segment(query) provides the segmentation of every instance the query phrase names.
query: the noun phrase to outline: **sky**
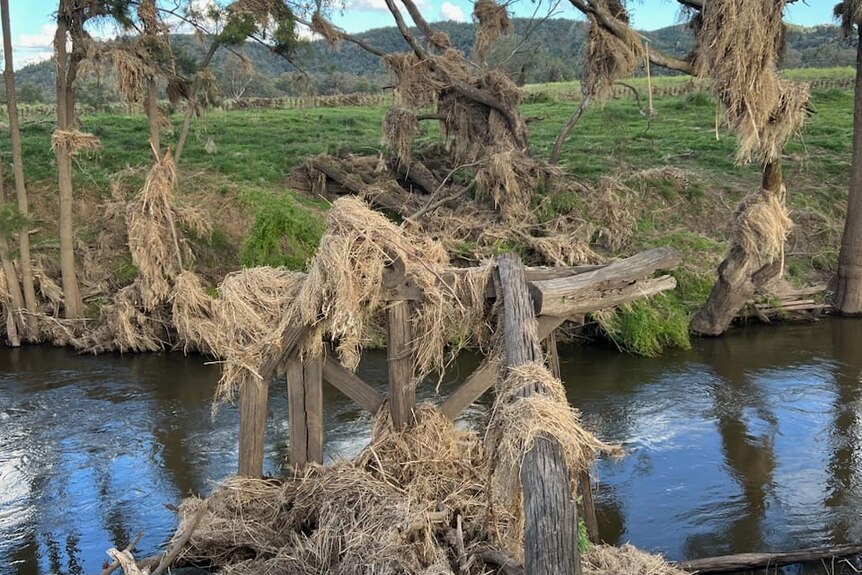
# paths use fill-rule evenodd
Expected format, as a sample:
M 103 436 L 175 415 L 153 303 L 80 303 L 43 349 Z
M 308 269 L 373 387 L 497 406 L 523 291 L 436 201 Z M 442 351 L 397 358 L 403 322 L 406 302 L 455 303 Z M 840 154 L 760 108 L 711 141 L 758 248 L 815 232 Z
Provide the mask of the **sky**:
M 15 68 L 49 58 L 52 52 L 51 45 L 53 37 L 52 12 L 56 10 L 58 0 L 10 0 L 10 10 Z M 334 23 L 350 32 L 357 32 L 373 28 L 393 25 L 383 0 L 347 0 L 347 9 L 333 17 Z M 677 23 L 679 16 L 678 3 L 674 0 L 637 0 L 630 3 L 634 26 L 642 30 L 653 30 Z M 836 0 L 803 0 L 788 6 L 786 14 L 788 22 L 800 25 L 813 25 L 831 22 L 832 7 Z M 416 0 L 428 20 L 433 21 L 444 20 L 467 21 L 472 11 L 472 2 L 468 0 Z M 537 6 L 533 1 L 521 0 L 513 4 L 515 15 L 529 17 Z M 556 15 L 563 18 L 581 18 L 580 13 L 563 0 Z M 547 12 L 547 0 L 541 0 L 539 7 L 541 16 Z M 101 30 L 100 35 L 111 35 L 111 30 Z

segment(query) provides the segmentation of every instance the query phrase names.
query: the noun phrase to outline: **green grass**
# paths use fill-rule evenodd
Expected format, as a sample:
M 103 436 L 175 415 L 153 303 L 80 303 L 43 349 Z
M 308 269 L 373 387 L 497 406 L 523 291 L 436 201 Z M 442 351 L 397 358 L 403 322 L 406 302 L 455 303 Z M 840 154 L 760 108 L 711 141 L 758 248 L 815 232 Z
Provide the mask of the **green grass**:
M 569 176 L 590 184 L 607 175 L 618 179 L 629 187 L 635 234 L 617 255 L 627 255 L 648 247 L 670 245 L 683 252 L 684 264 L 675 273 L 678 289 L 647 304 L 641 302 L 618 314 L 608 330 L 629 349 L 652 356 L 665 345 L 682 345 L 687 315 L 705 301 L 725 247 L 726 225 L 735 203 L 760 186 L 759 166 L 735 164 L 735 137 L 722 125 L 716 131 L 716 104 L 708 92 L 694 90 L 678 96 L 664 95 L 654 97 L 655 115 L 647 118 L 630 97 L 590 105 L 564 147 L 560 165 Z M 383 149 L 381 130 L 384 107 L 350 108 L 212 111 L 196 121 L 183 156 L 177 197 L 189 205 L 221 199 L 226 207 L 215 211 L 215 232 L 207 238 L 191 238 L 207 256 L 197 263 L 216 269 L 239 265 L 283 265 L 302 270 L 320 238 L 327 204 L 288 189 L 291 172 L 313 154 L 377 154 Z M 787 246 L 787 276 L 796 284 L 812 283 L 834 273 L 845 206 L 852 136 L 853 89 L 833 88 L 812 91 L 811 114 L 801 135 L 789 142 L 783 161 L 790 211 L 798 225 Z M 81 129 L 95 133 L 102 141 L 102 150 L 75 159 L 76 196 L 91 207 L 111 197 L 115 186 L 128 198 L 141 188 L 151 160 L 144 117 L 119 114 L 84 115 Z M 33 238 L 34 245 L 56 243 L 56 174 L 50 144 L 52 125 L 34 116 L 25 117 L 22 136 L 35 225 L 43 230 Z M 521 107 L 529 121 L 531 153 L 547 159 L 558 131 L 577 105 L 563 97 L 580 95 L 580 85 L 570 82 L 527 86 L 528 93 L 545 95 Z M 560 213 L 578 216 L 589 211 L 584 198 L 571 189 L 561 187 L 542 192 L 534 205 L 544 220 Z M 788 70 L 782 74 L 793 80 L 848 80 L 853 70 L 837 68 L 825 70 Z M 662 176 L 632 177 L 640 171 L 668 166 L 683 173 L 684 181 Z M 688 86 L 689 77 L 656 77 L 653 83 L 657 90 Z M 437 141 L 440 134 L 436 123 L 422 122 L 419 142 Z M 79 222 L 78 238 L 90 241 L 101 228 L 92 221 Z M 114 272 L 121 283 L 130 282 L 137 270 L 121 261 Z M 9 139 L 1 138 L 0 160 L 10 163 Z M 527 252 L 518 243 L 500 243 L 497 250 Z M 173 144 L 182 118 L 174 115 L 175 134 L 164 136 L 166 144 Z M 646 96 L 645 78 L 630 81 Z M 472 246 L 463 245 L 463 254 L 470 254 Z

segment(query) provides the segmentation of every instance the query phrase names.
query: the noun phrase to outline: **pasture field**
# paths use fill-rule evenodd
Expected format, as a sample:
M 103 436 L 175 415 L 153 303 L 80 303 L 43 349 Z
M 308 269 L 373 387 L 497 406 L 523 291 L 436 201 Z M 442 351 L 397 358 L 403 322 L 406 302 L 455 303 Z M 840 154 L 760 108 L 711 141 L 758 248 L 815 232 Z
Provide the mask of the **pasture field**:
M 634 227 L 631 239 L 615 255 L 626 255 L 648 246 L 670 244 L 684 251 L 686 264 L 676 273 L 682 282 L 679 297 L 687 310 L 704 300 L 724 249 L 726 226 L 736 202 L 759 187 L 759 166 L 735 164 L 735 139 L 721 123 L 713 99 L 705 91 L 694 89 L 676 96 L 654 96 L 652 117 L 629 96 L 589 107 L 566 144 L 560 164 L 565 176 L 594 186 L 603 178 L 615 178 L 629 190 L 619 206 Z M 328 201 L 290 190 L 290 172 L 313 154 L 377 154 L 384 150 L 381 126 L 385 107 L 365 107 L 232 110 L 211 110 L 196 121 L 181 161 L 177 201 L 205 208 L 213 221 L 213 234 L 202 239 L 198 265 L 213 278 L 244 265 L 270 264 L 301 268 L 317 243 Z M 784 159 L 788 202 L 796 225 L 787 244 L 786 276 L 796 284 L 823 280 L 835 270 L 843 223 L 852 139 L 853 89 L 831 88 L 812 90 L 811 113 L 804 130 L 788 145 Z M 144 116 L 116 114 L 82 116 L 81 129 L 101 138 L 101 151 L 76 158 L 75 178 L 78 207 L 78 237 L 84 242 L 96 242 L 105 224 L 98 217 L 111 201 L 130 198 L 141 188 L 151 159 Z M 56 256 L 56 184 L 49 121 L 27 119 L 23 129 L 26 170 L 38 232 L 33 235 L 34 245 L 49 257 Z M 577 105 L 563 98 L 535 98 L 536 93 L 578 91 L 574 84 L 527 86 L 534 98 L 521 107 L 530 127 L 532 154 L 546 159 L 558 131 Z M 567 190 L 552 192 L 538 189 L 534 201 L 537 212 L 550 217 L 557 213 L 576 213 L 584 199 Z M 791 71 L 786 74 L 796 80 L 849 78 L 847 69 L 821 71 Z M 436 124 L 423 122 L 420 140 L 431 143 L 440 137 Z M 115 273 L 135 277 L 129 262 L 114 262 Z M 656 85 L 670 86 L 691 80 L 667 77 L 654 79 Z M 9 163 L 8 140 L 3 138 L 0 152 Z M 175 138 L 182 118 L 175 113 L 173 121 Z M 644 78 L 632 82 L 645 95 Z M 500 251 L 519 247 L 501 244 Z

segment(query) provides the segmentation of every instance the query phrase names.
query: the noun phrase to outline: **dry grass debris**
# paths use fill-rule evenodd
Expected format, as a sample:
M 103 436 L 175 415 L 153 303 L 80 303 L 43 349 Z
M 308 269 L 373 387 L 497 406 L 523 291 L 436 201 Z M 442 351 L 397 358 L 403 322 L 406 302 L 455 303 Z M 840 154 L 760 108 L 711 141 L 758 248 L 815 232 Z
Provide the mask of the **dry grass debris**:
M 403 268 L 403 279 L 419 289 L 422 298 L 415 303 L 412 325 L 416 380 L 420 379 L 434 371 L 442 371 L 448 363 L 447 345 L 451 342 L 462 345 L 481 339 L 486 329 L 484 322 L 485 286 L 492 270 L 490 263 L 469 273 L 455 274 L 455 280 L 444 281 L 448 258 L 441 244 L 397 226 L 381 214 L 370 209 L 362 200 L 345 196 L 333 204 L 328 217 L 327 230 L 309 267 L 308 276 L 297 296 L 292 320 L 312 327 L 312 332 L 303 346 L 306 353 L 318 354 L 322 352 L 322 335 L 327 334 L 335 343 L 335 348 L 341 362 L 350 369 L 355 369 L 359 361 L 361 349 L 368 343 L 372 325 L 386 309 L 385 275 L 387 266 L 395 264 Z
M 764 162 L 777 158 L 786 140 L 801 127 L 807 102 L 807 91 L 797 86 L 783 85 L 777 73 L 778 63 L 783 50 L 784 28 L 782 18 L 785 0 L 726 0 L 706 3 L 697 22 L 695 62 L 698 75 L 712 77 L 713 89 L 725 109 L 726 122 L 737 135 L 738 143 L 737 160 L 744 163 L 755 159 Z
M 478 61 L 484 61 L 488 51 L 495 41 L 505 32 L 511 28 L 511 24 L 506 7 L 492 0 L 478 0 L 474 5 L 473 15 L 478 24 L 474 48 L 475 56 Z
M 619 448 L 603 443 L 581 426 L 579 412 L 569 405 L 562 383 L 541 363 L 529 363 L 509 369 L 503 381 L 496 386 L 496 397 L 488 426 L 486 445 L 491 474 L 489 496 L 494 509 L 521 510 L 522 506 L 520 472 L 525 454 L 531 450 L 537 438 L 545 437 L 556 441 L 562 448 L 568 469 L 574 476 L 588 467 L 599 452 L 620 453 Z M 517 557 L 521 556 L 523 542 L 523 517 L 516 513 L 510 530 L 503 537 L 509 551 Z M 535 394 L 529 390 L 539 390 Z
M 81 152 L 98 150 L 101 144 L 97 137 L 92 134 L 83 132 L 76 130 L 64 130 L 56 129 L 52 135 L 52 150 L 63 149 L 70 156 L 74 156 Z
M 612 95 L 614 81 L 631 75 L 644 58 L 644 49 L 640 36 L 628 26 L 629 17 L 623 5 L 616 0 L 600 0 L 596 2 L 617 21 L 620 36 L 609 31 L 598 23 L 595 16 L 589 15 L 590 25 L 587 46 L 586 92 L 598 100 L 602 100 Z
M 731 249 L 738 246 L 753 257 L 758 267 L 772 262 L 783 257 L 785 240 L 790 231 L 792 224 L 784 199 L 786 193 L 783 185 L 779 194 L 764 191 L 748 196 L 742 200 L 735 210 L 731 223 L 731 231 L 730 235 Z
M 670 564 L 660 555 L 653 555 L 640 550 L 629 544 L 625 544 L 620 547 L 616 547 L 605 545 L 593 545 L 582 557 L 583 574 L 588 575 L 686 575 L 688 573 Z
M 416 114 L 411 110 L 394 106 L 386 112 L 383 123 L 384 136 L 390 148 L 402 164 L 409 165 L 411 160 L 411 148 L 413 141 L 419 130 Z
M 331 47 L 337 47 L 341 41 L 341 36 L 337 29 L 317 11 L 312 15 L 311 22 L 311 27 L 312 31 L 322 36 Z

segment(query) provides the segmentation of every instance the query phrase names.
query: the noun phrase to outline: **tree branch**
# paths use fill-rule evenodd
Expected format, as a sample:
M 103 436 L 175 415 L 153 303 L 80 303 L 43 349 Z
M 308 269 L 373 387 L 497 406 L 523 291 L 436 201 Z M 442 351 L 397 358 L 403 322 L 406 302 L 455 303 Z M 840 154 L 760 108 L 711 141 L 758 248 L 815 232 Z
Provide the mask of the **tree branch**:
M 394 0 L 385 0 L 387 7 L 395 20 L 397 26 L 405 40 L 411 47 L 418 57 L 424 59 L 428 59 L 428 54 L 418 42 L 410 31 L 400 11 L 394 2 Z
M 349 34 L 344 31 L 333 26 L 334 29 L 340 39 L 350 42 L 355 44 L 364 50 L 379 57 L 385 57 L 386 52 L 369 44 L 358 38 Z M 295 17 L 296 22 L 302 24 L 310 29 L 313 29 L 310 22 L 299 17 Z
M 439 49 L 443 50 L 451 46 L 447 36 L 431 27 L 429 23 L 424 18 L 413 0 L 401 0 L 406 8 L 416 26 L 421 30 L 430 43 Z
M 585 14 L 594 16 L 599 24 L 604 28 L 619 38 L 623 39 L 626 25 L 615 18 L 598 3 L 594 0 L 570 0 L 571 4 L 577 9 Z M 650 62 L 658 66 L 692 75 L 695 75 L 691 62 L 666 55 L 654 49 L 650 49 L 649 54 Z

